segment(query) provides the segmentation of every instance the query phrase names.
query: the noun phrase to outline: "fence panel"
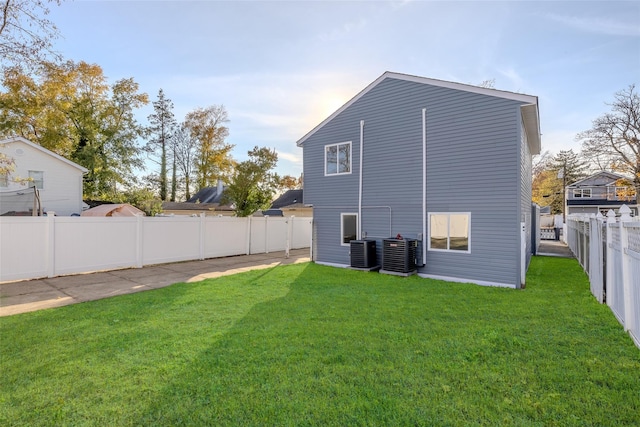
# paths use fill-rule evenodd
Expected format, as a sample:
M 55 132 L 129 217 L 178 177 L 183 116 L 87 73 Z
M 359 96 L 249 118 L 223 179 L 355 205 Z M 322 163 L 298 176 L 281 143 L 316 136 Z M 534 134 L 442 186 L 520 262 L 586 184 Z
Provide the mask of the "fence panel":
M 0 222 L 0 281 L 20 280 L 47 276 L 49 255 L 49 225 L 50 218 L 44 217 L 1 217 Z
M 0 282 L 12 281 L 132 267 L 161 263 L 286 250 L 310 246 L 311 218 L 275 218 L 258 217 L 248 218 L 188 217 L 184 216 L 166 217 L 52 217 L 0 217 Z
M 249 237 L 248 230 L 248 218 L 224 217 L 205 217 L 204 244 L 204 257 L 207 258 L 230 256 L 249 253 L 248 246 L 248 241 Z
M 293 220 L 293 225 L 291 229 L 290 248 L 293 249 L 308 248 L 311 244 L 312 218 L 308 217 L 291 217 L 292 222 Z
M 604 302 L 604 297 L 603 250 L 603 232 L 603 223 L 601 219 L 597 218 L 589 218 L 590 227 L 589 228 L 590 232 L 589 241 L 591 242 L 589 252 L 589 266 L 588 273 L 590 281 L 590 287 L 592 293 L 600 303 Z
M 589 276 L 591 292 L 600 302 L 606 302 L 618 320 L 629 333 L 636 345 L 640 348 L 640 221 L 630 218 L 630 209 L 623 205 L 620 210 L 621 216 L 617 220 L 614 211 L 609 211 L 606 223 L 602 226 L 602 217 L 587 218 L 573 215 L 567 218 L 567 243 L 574 254 Z
M 607 234 L 610 234 L 610 241 L 608 241 L 607 262 L 609 265 L 607 280 L 607 303 L 619 321 L 624 325 L 624 289 L 622 285 L 623 281 L 622 273 L 623 255 L 621 248 L 620 231 L 618 224 L 608 224 Z
M 627 264 L 625 268 L 626 272 L 625 281 L 625 300 L 626 304 L 625 311 L 625 327 L 629 332 L 636 344 L 640 347 L 640 223 L 636 222 L 622 223 L 627 239 L 624 245 Z
M 54 253 L 54 267 L 51 276 L 132 267 L 136 267 L 137 239 L 137 219 L 133 217 L 113 217 L 108 219 L 92 217 L 54 217 L 54 230 L 55 234 Z
M 156 217 L 142 218 L 142 265 L 148 265 L 197 259 L 201 258 L 200 250 L 201 228 L 201 217 L 175 216 L 177 217 Z

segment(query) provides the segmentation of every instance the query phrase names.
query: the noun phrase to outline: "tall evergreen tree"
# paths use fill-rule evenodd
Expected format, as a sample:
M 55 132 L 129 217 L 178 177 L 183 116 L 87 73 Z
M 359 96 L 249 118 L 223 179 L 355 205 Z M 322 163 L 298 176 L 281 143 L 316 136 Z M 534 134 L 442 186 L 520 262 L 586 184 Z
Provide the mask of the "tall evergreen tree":
M 150 138 L 145 148 L 150 153 L 155 156 L 155 160 L 160 166 L 160 173 L 159 171 L 160 183 L 159 194 L 161 200 L 166 201 L 168 192 L 167 163 L 168 151 L 171 147 L 172 158 L 175 153 L 171 144 L 171 140 L 175 132 L 176 122 L 173 112 L 173 104 L 171 100 L 165 97 L 163 90 L 161 88 L 158 93 L 158 100 L 153 102 L 154 113 L 148 116 L 150 124 L 149 128 Z M 175 191 L 172 184 L 172 200 L 175 200 Z M 175 183 L 175 161 L 173 165 L 174 170 L 173 177 Z

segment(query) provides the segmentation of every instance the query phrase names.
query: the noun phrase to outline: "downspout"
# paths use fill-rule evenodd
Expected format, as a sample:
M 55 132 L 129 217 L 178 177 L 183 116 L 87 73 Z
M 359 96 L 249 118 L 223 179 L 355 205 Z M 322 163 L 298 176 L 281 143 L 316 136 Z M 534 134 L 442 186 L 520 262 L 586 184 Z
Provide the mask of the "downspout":
M 365 124 L 364 120 L 360 120 L 360 153 L 359 176 L 359 189 L 358 212 L 358 218 L 357 237 L 356 235 L 357 240 L 361 240 L 362 236 L 362 204 L 363 182 L 363 140 L 364 124 Z
M 426 168 L 427 164 L 426 153 L 427 148 L 426 143 L 427 143 L 426 136 L 426 108 L 422 108 L 422 124 L 423 136 L 422 134 L 423 150 L 422 158 L 423 164 L 423 178 L 422 189 L 423 199 L 422 203 L 423 217 L 422 247 L 422 266 L 426 265 L 426 247 L 425 242 L 427 238 L 427 223 L 426 200 L 427 181 Z

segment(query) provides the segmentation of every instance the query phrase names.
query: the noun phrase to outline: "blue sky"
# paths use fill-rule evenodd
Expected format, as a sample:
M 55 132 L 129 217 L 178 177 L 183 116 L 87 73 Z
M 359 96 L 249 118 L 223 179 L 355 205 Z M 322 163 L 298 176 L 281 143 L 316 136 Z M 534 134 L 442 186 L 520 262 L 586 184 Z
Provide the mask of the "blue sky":
M 223 103 L 230 116 L 228 143 L 235 144 L 234 158 L 244 160 L 249 149 L 256 145 L 275 148 L 279 154 L 278 173 L 298 176 L 302 171 L 302 150 L 294 143 L 385 71 L 390 71 L 471 84 L 494 79 L 494 88 L 539 96 L 543 149 L 555 153 L 563 149 L 581 150 L 574 135 L 589 128 L 593 119 L 608 111 L 614 93 L 640 81 L 640 1 L 252 1 L 65 1 L 59 6 L 52 5 L 50 17 L 63 35 L 54 46 L 65 58 L 99 64 L 111 83 L 132 76 L 153 101 L 161 87 L 175 105 L 174 113 L 179 121 L 192 109 Z M 137 115 L 144 121 L 152 111 L 151 104 Z

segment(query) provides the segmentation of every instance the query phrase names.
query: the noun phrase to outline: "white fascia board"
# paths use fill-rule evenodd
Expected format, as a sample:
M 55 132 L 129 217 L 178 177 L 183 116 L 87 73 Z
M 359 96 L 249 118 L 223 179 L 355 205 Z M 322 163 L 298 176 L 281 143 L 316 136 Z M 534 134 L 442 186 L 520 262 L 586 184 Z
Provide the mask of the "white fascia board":
M 517 101 L 529 104 L 535 104 L 537 107 L 537 97 L 529 95 L 475 86 L 459 83 L 416 76 L 392 72 L 387 71 L 366 87 L 354 97 L 305 135 L 296 142 L 297 146 L 301 146 L 304 142 L 326 124 L 358 100 L 385 79 L 388 78 L 407 81 L 463 91 Z
M 16 136 L 18 137 L 11 137 L 0 141 L 0 145 L 8 144 L 15 142 L 21 142 L 33 148 L 51 156 L 69 165 L 82 171 L 84 175 L 89 170 L 82 166 L 63 157 L 49 150 L 22 137 Z
M 521 106 L 521 112 L 528 143 L 532 155 L 540 154 L 541 150 L 541 140 L 539 120 L 539 113 L 537 99 L 535 103 L 525 105 Z

